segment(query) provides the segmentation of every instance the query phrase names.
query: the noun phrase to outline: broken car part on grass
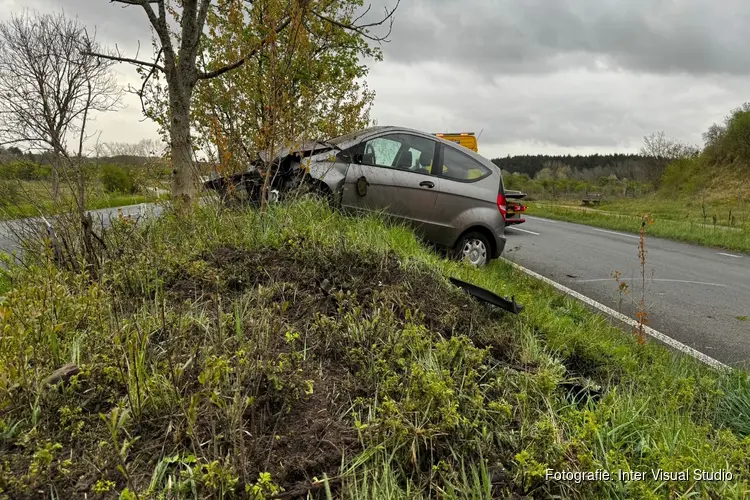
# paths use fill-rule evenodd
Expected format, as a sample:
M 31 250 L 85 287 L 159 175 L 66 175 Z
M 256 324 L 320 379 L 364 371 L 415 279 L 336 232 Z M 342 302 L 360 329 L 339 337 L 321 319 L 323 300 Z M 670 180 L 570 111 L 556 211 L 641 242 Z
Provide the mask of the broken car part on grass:
M 504 310 L 515 314 L 519 314 L 523 310 L 524 306 L 516 303 L 513 295 L 510 301 L 490 291 L 472 284 L 450 277 L 449 280 L 455 285 L 461 288 L 474 297 L 482 301 L 496 306 Z

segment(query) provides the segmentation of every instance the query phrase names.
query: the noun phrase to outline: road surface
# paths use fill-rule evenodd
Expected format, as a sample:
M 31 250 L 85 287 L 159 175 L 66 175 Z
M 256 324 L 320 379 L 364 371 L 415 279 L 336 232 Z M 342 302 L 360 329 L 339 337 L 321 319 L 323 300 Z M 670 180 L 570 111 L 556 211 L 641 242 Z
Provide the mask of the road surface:
M 650 327 L 728 365 L 750 367 L 750 256 L 646 236 L 646 306 Z M 642 288 L 641 268 L 638 256 L 639 237 L 635 235 L 553 220 L 527 216 L 527 223 L 506 230 L 507 243 L 504 257 L 634 319 L 637 309 L 634 301 L 639 300 Z M 612 275 L 616 270 L 622 274 L 620 280 L 628 283 L 630 296 L 621 301 L 617 283 Z
M 649 316 L 649 326 L 707 355 L 731 366 L 750 367 L 750 256 L 651 237 L 646 238 L 646 303 Z M 527 216 L 527 223 L 506 229 L 507 242 L 504 257 L 634 319 L 636 308 L 634 301 L 640 299 L 641 281 L 640 263 L 638 259 L 638 236 L 581 225 Z M 121 207 L 126 216 L 140 213 L 161 213 L 161 207 L 146 204 Z M 11 251 L 15 246 L 8 229 L 8 223 L 0 223 L 0 250 Z M 617 283 L 611 274 L 617 270 L 630 289 L 630 296 L 620 300 Z M 117 216 L 118 208 L 92 211 L 95 219 L 101 217 L 104 221 Z
M 101 222 L 106 226 L 112 218 L 118 217 L 120 210 L 124 216 L 131 216 L 160 214 L 163 209 L 161 206 L 150 203 L 141 204 L 133 205 L 95 210 L 90 211 L 94 223 Z M 30 221 L 37 224 L 43 224 L 42 218 L 31 218 L 26 220 L 0 221 L 0 252 L 6 252 L 11 253 L 14 251 L 21 252 L 14 235 L 19 233 L 18 228 L 26 224 Z

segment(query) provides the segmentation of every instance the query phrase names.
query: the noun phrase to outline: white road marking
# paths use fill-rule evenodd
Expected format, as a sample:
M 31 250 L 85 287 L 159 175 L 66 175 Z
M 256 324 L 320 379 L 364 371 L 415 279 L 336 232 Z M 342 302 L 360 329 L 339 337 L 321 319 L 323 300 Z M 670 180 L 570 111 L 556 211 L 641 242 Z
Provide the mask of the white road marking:
M 721 255 L 736 258 L 742 258 L 742 256 L 738 255 L 730 254 L 728 253 L 718 252 L 718 255 Z
M 690 280 L 670 279 L 648 279 L 649 282 L 670 282 L 692 284 L 710 286 L 724 287 L 728 287 L 727 285 L 715 283 L 695 281 Z M 596 279 L 592 279 L 574 280 L 579 283 L 594 282 L 611 281 L 615 282 L 614 278 L 600 278 Z
M 610 278 L 606 278 L 590 279 L 586 279 L 580 280 L 576 279 L 575 281 L 579 283 L 592 282 L 614 281 L 616 280 L 612 277 Z
M 604 313 L 614 318 L 635 328 L 639 325 L 636 321 L 613 309 L 550 279 L 504 258 L 501 258 L 515 268 L 527 274 L 548 284 L 558 290 L 587 304 Z M 730 370 L 729 366 L 670 337 L 650 327 L 643 325 L 645 333 L 658 340 L 714 368 L 724 370 Z
M 611 231 L 595 228 L 590 228 L 595 231 L 621 236 L 638 239 L 640 239 L 640 236 L 633 235 L 617 232 Z
M 537 220 L 539 221 L 552 223 L 556 223 L 561 222 L 555 220 L 544 218 L 536 216 L 532 216 L 526 215 L 525 218 L 533 220 Z
M 589 226 L 587 226 L 591 229 L 595 231 L 600 232 L 637 239 L 641 239 L 639 235 L 628 234 L 601 229 L 600 229 Z M 535 220 L 552 223 L 556 223 L 561 221 L 550 220 L 552 219 L 541 218 L 536 216 L 528 216 L 527 214 L 526 218 L 528 219 Z M 583 225 L 582 223 L 577 225 Z
M 523 229 L 513 226 L 509 226 L 505 228 L 507 229 L 511 229 L 527 233 L 534 235 L 540 235 L 540 233 L 535 232 Z

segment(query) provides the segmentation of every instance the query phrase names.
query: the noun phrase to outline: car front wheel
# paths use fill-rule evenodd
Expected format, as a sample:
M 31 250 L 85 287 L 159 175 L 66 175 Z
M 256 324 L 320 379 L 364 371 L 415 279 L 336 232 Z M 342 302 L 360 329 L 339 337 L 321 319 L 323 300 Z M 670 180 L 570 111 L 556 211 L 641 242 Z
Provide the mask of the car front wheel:
M 471 232 L 462 237 L 457 244 L 455 249 L 457 258 L 468 261 L 475 266 L 484 266 L 490 261 L 490 246 L 485 236 L 477 232 Z

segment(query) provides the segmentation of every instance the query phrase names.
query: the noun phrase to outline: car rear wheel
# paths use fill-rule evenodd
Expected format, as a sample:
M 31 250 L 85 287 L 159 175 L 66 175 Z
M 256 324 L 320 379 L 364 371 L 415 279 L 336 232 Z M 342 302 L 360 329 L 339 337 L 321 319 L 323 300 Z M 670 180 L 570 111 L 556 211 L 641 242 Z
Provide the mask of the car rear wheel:
M 324 184 L 308 180 L 303 185 L 301 190 L 298 194 L 299 198 L 306 199 L 321 200 L 325 202 L 332 208 L 334 208 L 334 201 L 333 194 Z
M 461 260 L 466 260 L 475 266 L 484 266 L 490 261 L 490 246 L 486 237 L 480 233 L 476 232 L 472 232 L 465 235 L 460 239 L 455 248 L 456 257 Z

